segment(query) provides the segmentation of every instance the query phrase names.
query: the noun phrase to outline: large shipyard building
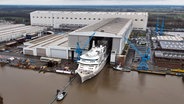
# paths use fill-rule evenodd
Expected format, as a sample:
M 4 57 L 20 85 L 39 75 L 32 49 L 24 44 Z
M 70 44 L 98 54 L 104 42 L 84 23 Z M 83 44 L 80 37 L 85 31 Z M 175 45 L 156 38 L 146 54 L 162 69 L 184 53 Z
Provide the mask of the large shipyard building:
M 124 18 L 131 19 L 133 23 L 133 29 L 136 30 L 146 30 L 148 18 L 148 13 L 146 12 L 85 12 L 67 11 L 35 11 L 30 13 L 31 25 L 47 26 L 56 28 L 60 28 L 66 25 L 75 26 L 83 26 L 99 22 L 100 21 L 109 18 Z
M 107 47 L 110 54 L 111 52 L 111 60 L 112 64 L 115 60 L 116 53 L 117 54 L 122 54 L 122 52 L 124 48 L 125 44 L 124 37 L 128 38 L 131 32 L 133 27 L 132 26 L 132 21 L 131 19 L 115 18 L 108 19 L 105 19 L 97 23 L 90 25 L 89 25 L 85 27 L 72 32 L 69 35 L 69 47 L 71 47 L 71 49 L 75 49 L 76 47 L 76 45 L 77 41 L 80 45 L 80 47 L 83 47 L 91 35 L 95 32 L 95 34 L 93 37 L 93 38 L 90 43 L 92 43 L 92 41 L 95 41 L 97 45 L 98 43 L 98 41 L 106 41 L 108 42 L 108 46 Z M 88 50 L 91 44 L 89 44 L 85 47 L 84 48 Z
M 52 39 L 46 40 L 45 38 L 42 43 L 41 41 L 37 43 L 33 42 L 35 45 L 31 44 L 27 46 L 29 47 L 24 48 L 24 53 L 32 55 L 39 56 L 57 57 L 67 59 L 76 57 L 78 55 L 73 51 L 75 51 L 77 44 L 78 42 L 80 46 L 80 47 L 85 49 L 83 50 L 85 51 L 89 50 L 92 45 L 93 41 L 94 41 L 96 45 L 105 44 L 106 44 L 110 57 L 110 62 L 114 63 L 116 55 L 118 55 L 122 54 L 124 48 L 126 43 L 124 39 L 124 37 L 128 38 L 131 33 L 132 30 L 146 30 L 148 18 L 148 13 L 146 12 L 79 12 L 71 11 L 73 12 L 63 11 L 35 11 L 30 14 L 31 21 L 31 25 L 41 26 L 45 26 L 53 28 L 58 29 L 66 28 L 67 26 L 72 27 L 82 27 L 78 29 L 75 29 L 75 31 L 65 34 L 67 37 L 67 42 L 66 40 L 67 47 L 62 48 L 60 48 L 64 46 L 62 44 L 59 48 L 58 45 L 60 44 L 60 40 L 53 40 L 54 44 L 52 44 Z M 95 32 L 95 34 L 89 42 L 90 35 L 91 37 Z M 54 47 L 56 48 L 52 50 L 50 49 Z M 61 41 L 65 39 L 64 37 Z M 51 41 L 47 43 L 47 41 Z M 59 37 L 56 38 L 59 39 Z M 54 45 L 58 46 L 56 47 Z M 54 54 L 54 56 L 51 55 Z M 42 54 L 39 53 L 41 52 Z

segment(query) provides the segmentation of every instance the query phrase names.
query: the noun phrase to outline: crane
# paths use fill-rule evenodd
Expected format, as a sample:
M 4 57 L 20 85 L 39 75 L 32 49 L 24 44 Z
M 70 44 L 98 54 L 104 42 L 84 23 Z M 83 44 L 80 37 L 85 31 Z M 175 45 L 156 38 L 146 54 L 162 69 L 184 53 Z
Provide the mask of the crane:
M 83 47 L 81 49 L 80 46 L 79 42 L 77 42 L 76 47 L 75 53 L 76 52 L 77 53 L 77 57 L 76 61 L 80 60 L 80 56 L 82 55 L 82 52 L 85 48 L 90 42 L 93 37 L 96 33 L 97 32 L 94 32 L 85 43 Z
M 156 28 L 155 26 L 155 32 L 158 33 L 159 24 L 159 20 L 157 16 Z
M 157 18 L 156 27 L 155 28 L 155 32 L 159 35 L 163 35 L 164 25 L 164 16 L 162 19 L 162 24 L 160 25 L 161 27 L 159 29 L 159 18 Z
M 163 35 L 164 25 L 164 17 L 162 20 L 162 23 L 160 31 L 160 35 Z
M 137 70 L 148 70 L 149 68 L 148 64 L 147 63 L 148 60 L 150 60 L 150 48 L 147 48 L 146 52 L 147 53 L 143 54 L 138 50 L 136 46 L 125 37 L 124 38 L 126 42 L 127 40 L 127 42 L 130 46 L 131 47 L 140 55 L 141 59 L 141 60 L 137 68 Z

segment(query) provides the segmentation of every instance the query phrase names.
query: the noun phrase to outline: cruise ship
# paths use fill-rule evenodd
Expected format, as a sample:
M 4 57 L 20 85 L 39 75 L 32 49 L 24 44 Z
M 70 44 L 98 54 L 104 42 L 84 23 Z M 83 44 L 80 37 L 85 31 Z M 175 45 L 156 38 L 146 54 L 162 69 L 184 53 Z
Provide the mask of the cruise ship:
M 82 83 L 87 80 L 90 79 L 98 74 L 103 68 L 105 66 L 108 55 L 107 53 L 106 55 L 106 46 L 99 45 L 101 46 L 97 47 L 96 48 L 93 44 L 93 46 L 89 51 L 84 54 L 80 56 L 80 61 L 79 59 L 78 64 L 79 64 L 77 70 L 74 72 L 78 73 L 81 78 L 81 81 Z

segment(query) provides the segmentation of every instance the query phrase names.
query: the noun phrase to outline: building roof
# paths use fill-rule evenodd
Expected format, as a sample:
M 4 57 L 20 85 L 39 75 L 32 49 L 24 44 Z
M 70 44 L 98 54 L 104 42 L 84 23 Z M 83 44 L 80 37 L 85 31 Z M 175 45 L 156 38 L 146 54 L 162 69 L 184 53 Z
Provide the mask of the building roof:
M 12 29 L 13 28 L 25 26 L 24 24 L 3 24 L 1 25 L 0 26 L 0 31 L 2 31 L 8 29 Z
M 159 41 L 160 45 L 162 49 L 175 50 L 184 50 L 184 41 Z
M 184 59 L 184 53 L 180 52 L 175 52 L 161 51 L 155 51 L 155 57 L 165 58 L 174 59 Z
M 184 32 L 164 32 L 164 34 L 175 36 L 182 37 L 184 38 Z
M 183 38 L 176 36 L 158 36 L 156 37 L 158 41 L 166 40 L 167 41 L 182 41 L 183 39 Z
M 57 44 L 57 46 L 64 47 L 68 47 L 68 37 L 64 37 L 62 41 L 61 40 L 59 44 Z
M 14 25 L 16 26 L 12 25 L 10 26 L 9 26 L 5 29 L 4 30 L 0 30 L 0 36 L 5 36 L 13 34 L 18 34 L 23 33 L 21 34 L 25 33 L 28 33 L 37 32 L 41 31 L 45 29 L 45 27 L 34 26 L 30 26 L 18 25 Z
M 54 37 L 54 35 L 48 35 L 41 37 L 27 42 L 25 43 L 28 43 L 35 44 L 41 42 L 41 41 L 46 40 L 50 38 Z
M 131 19 L 119 18 L 108 18 L 110 19 L 105 19 L 97 23 L 86 26 L 75 31 L 70 33 L 71 35 L 75 35 L 76 33 L 76 35 L 80 34 L 81 35 L 86 35 L 82 33 L 90 32 L 94 32 L 98 33 L 96 34 L 94 35 L 97 36 L 97 34 L 102 36 L 108 37 L 110 34 L 110 37 L 113 37 L 114 34 L 114 37 L 122 37 L 123 34 L 122 33 L 126 31 L 129 26 L 130 26 L 132 21 Z M 92 34 L 85 34 L 90 36 Z
M 46 35 L 48 36 L 41 37 L 35 40 L 31 41 L 30 40 L 31 44 L 26 48 L 34 48 L 41 47 L 39 48 L 43 47 L 41 48 L 52 47 L 50 48 L 54 47 L 52 48 L 57 47 L 68 47 L 68 36 L 66 35 Z
M 97 12 L 83 11 L 34 11 L 30 13 L 55 13 L 60 14 L 58 13 L 67 14 L 90 14 L 99 15 L 104 14 L 119 15 L 144 15 L 148 16 L 148 12 Z
M 57 35 L 59 36 L 56 35 L 55 39 L 52 40 L 47 42 L 47 43 L 41 45 L 42 47 L 46 47 L 52 44 L 58 42 L 56 41 L 60 41 L 65 37 L 63 36 Z
M 56 41 L 62 37 L 63 36 L 56 35 L 52 36 L 54 37 L 48 38 L 39 42 L 35 44 L 32 44 L 28 47 L 32 48 L 37 47 L 47 46 L 47 45 L 52 43 Z

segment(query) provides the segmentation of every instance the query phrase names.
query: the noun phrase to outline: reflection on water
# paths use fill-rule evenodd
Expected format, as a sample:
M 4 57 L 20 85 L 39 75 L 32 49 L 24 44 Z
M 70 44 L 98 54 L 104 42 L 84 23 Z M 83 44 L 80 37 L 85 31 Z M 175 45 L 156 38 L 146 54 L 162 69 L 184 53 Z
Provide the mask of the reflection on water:
M 3 99 L 0 95 L 0 104 L 3 104 Z
M 184 84 L 181 77 L 171 76 L 161 76 L 144 74 L 140 74 L 136 72 L 126 72 L 114 71 L 111 67 L 107 66 L 100 73 L 100 74 L 84 83 L 81 83 L 79 76 L 71 84 L 67 90 L 68 94 L 62 102 L 55 102 L 52 104 L 124 104 L 131 104 L 135 103 L 140 104 L 166 104 L 183 103 L 184 93 Z M 53 98 L 56 93 L 56 89 L 62 89 L 69 80 L 71 76 L 51 73 L 45 73 L 45 74 L 34 71 L 18 69 L 10 67 L 4 66 L 6 67 L 0 67 L 0 93 L 3 97 L 3 103 L 6 104 L 48 104 Z
M 145 79 L 146 75 L 144 74 L 139 73 L 138 77 L 141 88 L 142 87 L 145 85 Z

